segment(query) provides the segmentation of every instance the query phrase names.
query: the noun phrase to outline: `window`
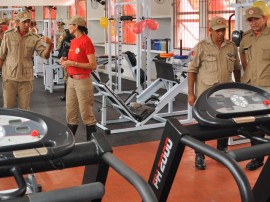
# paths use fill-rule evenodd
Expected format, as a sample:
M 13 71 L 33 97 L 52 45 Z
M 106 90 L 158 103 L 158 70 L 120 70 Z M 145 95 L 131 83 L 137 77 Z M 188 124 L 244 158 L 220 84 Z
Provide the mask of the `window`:
M 76 15 L 79 15 L 85 18 L 85 20 L 87 15 L 86 12 L 87 5 L 86 0 L 75 0 L 74 4 L 70 5 L 69 8 L 69 18 L 70 18 Z
M 77 4 L 78 4 L 77 8 L 78 6 L 77 14 L 85 18 L 86 18 L 86 0 L 79 0 Z
M 201 26 L 206 23 L 208 31 L 209 24 L 209 20 L 213 17 L 217 15 L 224 17 L 228 21 L 234 13 L 234 8 L 230 7 L 229 4 L 234 4 L 236 0 L 211 0 L 207 1 L 203 0 L 176 0 L 175 9 L 174 8 L 175 13 L 174 18 L 175 16 L 174 45 L 175 48 L 180 48 L 180 40 L 182 40 L 182 49 L 190 49 L 194 47 L 199 41 L 200 37 L 200 32 L 201 28 L 206 28 Z M 199 10 L 200 5 L 204 7 L 204 8 L 208 8 L 207 11 Z M 234 19 L 230 26 L 233 31 L 235 24 Z M 200 20 L 202 21 L 205 19 L 208 21 L 200 24 Z M 227 28 L 227 39 L 229 35 Z M 204 18 L 205 14 L 207 16 Z
M 122 35 L 122 43 L 127 44 L 136 44 L 136 35 L 132 30 L 132 26 L 136 23 L 135 19 L 131 20 L 133 21 L 127 20 L 119 21 L 120 17 L 123 16 L 131 16 L 134 18 L 136 17 L 136 1 L 134 0 L 125 0 L 122 5 L 117 6 L 117 10 L 113 0 L 110 5 L 111 16 L 108 16 L 108 18 L 115 18 L 111 22 L 111 23 L 113 27 L 116 22 L 116 29 L 113 29 L 111 38 L 112 42 L 118 41 L 118 39 L 114 34 L 118 36 L 120 32 Z M 127 2 L 131 2 L 130 4 Z M 116 15 L 117 19 L 115 19 Z M 113 33 L 116 31 L 117 33 Z M 119 13 L 114 13 L 117 12 Z
M 52 6 L 45 6 L 43 7 L 44 11 L 44 19 L 56 19 L 56 7 Z

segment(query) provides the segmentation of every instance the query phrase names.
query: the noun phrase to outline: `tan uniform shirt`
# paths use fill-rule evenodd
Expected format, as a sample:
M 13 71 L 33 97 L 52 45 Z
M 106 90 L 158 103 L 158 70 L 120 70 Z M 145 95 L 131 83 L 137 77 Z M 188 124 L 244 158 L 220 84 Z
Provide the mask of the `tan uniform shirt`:
M 60 33 L 58 37 L 57 38 L 56 44 L 57 42 L 56 46 L 56 50 L 59 50 L 60 49 L 62 40 L 66 37 L 66 33 L 64 28 L 61 28 L 57 31 Z
M 1 45 L 0 52 L 0 57 L 4 62 L 2 68 L 2 75 L 4 80 L 9 79 L 15 81 L 30 81 L 34 79 L 33 68 L 33 56 L 35 50 L 38 55 L 45 59 L 46 59 L 43 53 L 46 48 L 43 44 L 43 40 L 37 35 L 28 31 L 25 35 L 21 37 L 18 31 L 17 27 L 6 31 Z
M 252 30 L 250 30 L 244 33 L 243 38 L 240 44 L 240 47 L 239 52 L 241 53 L 245 53 L 248 61 L 247 66 L 242 78 L 241 77 L 241 82 L 246 83 L 253 85 L 270 89 L 270 28 L 266 27 L 259 36 L 256 37 L 256 36 Z
M 237 52 L 237 48 L 234 43 L 226 39 L 222 44 L 221 48 L 218 48 L 213 42 L 210 35 L 207 39 L 201 41 L 194 47 L 192 59 L 188 68 L 188 72 L 193 72 L 197 74 L 197 77 L 195 83 L 195 94 L 197 97 L 203 92 L 213 85 L 226 82 L 232 82 L 232 72 L 237 69 L 241 69 L 241 65 L 239 61 L 238 53 Z

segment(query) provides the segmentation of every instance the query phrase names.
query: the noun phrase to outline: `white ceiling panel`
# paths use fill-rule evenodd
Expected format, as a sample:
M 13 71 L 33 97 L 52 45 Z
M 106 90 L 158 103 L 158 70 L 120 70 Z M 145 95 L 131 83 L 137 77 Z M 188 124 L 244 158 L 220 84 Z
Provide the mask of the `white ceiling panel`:
M 0 6 L 68 6 L 74 3 L 76 1 L 74 0 L 0 0 Z

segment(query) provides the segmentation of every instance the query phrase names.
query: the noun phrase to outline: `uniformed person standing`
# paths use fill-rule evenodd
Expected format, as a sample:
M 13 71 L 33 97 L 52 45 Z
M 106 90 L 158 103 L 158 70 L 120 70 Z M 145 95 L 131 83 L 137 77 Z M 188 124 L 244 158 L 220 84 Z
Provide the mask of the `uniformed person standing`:
M 188 102 L 192 107 L 195 102 L 198 96 L 203 92 L 212 86 L 221 83 L 228 82 L 232 82 L 232 71 L 234 74 L 236 81 L 240 81 L 240 72 L 241 66 L 240 64 L 236 45 L 232 42 L 225 39 L 226 29 L 226 20 L 222 17 L 217 16 L 210 20 L 210 36 L 206 39 L 199 42 L 194 48 L 192 54 L 192 59 L 188 68 Z M 196 152 L 195 164 L 196 168 L 202 170 L 206 168 L 206 165 L 204 161 L 204 154 Z M 228 138 L 222 139 L 217 139 L 217 149 L 227 152 Z
M 50 39 L 46 37 L 42 38 L 35 34 L 30 32 L 29 29 L 31 18 L 31 13 L 24 11 L 17 14 L 18 26 L 11 29 L 5 32 L 3 40 L 1 45 L 0 52 L 0 68 L 2 68 L 3 86 L 3 96 L 4 108 L 18 108 L 28 110 L 30 110 L 30 95 L 33 90 L 33 86 L 32 82 L 34 78 L 33 69 L 33 59 L 32 57 L 35 50 L 38 55 L 45 59 L 48 59 L 50 55 L 52 43 Z M 48 44 L 47 47 L 43 45 L 44 42 Z
M 5 28 L 5 23 L 3 18 L 0 18 L 0 46 L 3 39 L 4 33 L 6 31 Z
M 63 40 L 70 38 L 70 39 L 74 37 L 70 35 L 72 34 L 70 34 L 68 29 L 65 29 L 65 23 L 63 21 L 59 21 L 58 23 L 57 21 L 58 32 L 57 30 L 58 34 L 56 40 L 56 51 L 57 49 L 60 53 L 61 51 L 61 47 Z M 66 69 L 62 70 L 64 71 L 64 78 L 63 78 L 65 83 L 64 84 L 64 96 L 61 96 L 60 99 L 62 101 L 66 101 L 66 91 L 68 76 Z
M 63 67 L 66 68 L 69 76 L 67 83 L 66 104 L 66 115 L 68 126 L 74 134 L 76 133 L 79 121 L 79 115 L 80 113 L 83 122 L 86 126 L 87 138 L 88 141 L 92 139 L 92 133 L 96 131 L 96 121 L 93 110 L 94 98 L 94 89 L 91 77 L 90 76 L 91 72 L 96 69 L 96 63 L 95 50 L 91 39 L 87 36 L 88 30 L 86 26 L 86 21 L 80 16 L 74 16 L 69 20 L 68 24 L 68 28 L 71 34 L 76 37 L 71 41 L 68 57 L 61 57 L 60 62 Z
M 261 9 L 257 7 L 249 7 L 245 12 L 245 17 L 251 29 L 244 33 L 239 49 L 241 62 L 244 70 L 244 73 L 241 79 L 241 82 L 246 83 L 268 89 L 270 89 L 270 28 L 266 27 L 267 18 Z M 263 165 L 264 157 L 260 157 L 251 160 L 246 166 L 246 169 L 251 170 L 255 170 Z M 252 145 L 256 144 L 256 141 L 251 140 Z M 265 134 L 260 134 L 263 136 Z
M 57 22 L 57 29 L 58 27 L 57 34 L 58 32 L 56 39 L 56 44 L 57 42 L 56 46 L 56 50 L 59 50 L 60 49 L 62 40 L 67 36 L 65 29 L 65 23 L 61 21 Z

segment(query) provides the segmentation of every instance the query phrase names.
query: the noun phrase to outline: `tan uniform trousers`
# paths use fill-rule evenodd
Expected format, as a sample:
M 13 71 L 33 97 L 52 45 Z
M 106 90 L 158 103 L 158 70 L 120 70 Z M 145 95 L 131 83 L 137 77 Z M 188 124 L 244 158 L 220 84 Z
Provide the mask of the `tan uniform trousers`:
M 3 80 L 3 85 L 2 83 L 3 90 L 4 108 L 17 108 L 26 110 L 30 110 L 30 97 L 33 90 L 33 82 L 31 81 L 21 81 L 21 82 L 10 80 Z M 18 107 L 17 105 L 17 100 L 18 102 Z
M 82 79 L 74 79 L 69 77 L 68 80 L 67 84 L 66 101 L 66 115 L 67 123 L 73 125 L 78 125 L 79 121 L 79 111 L 84 124 L 89 126 L 90 125 L 95 125 L 96 121 L 93 110 L 94 98 L 94 89 L 93 85 L 92 80 L 90 77 Z

